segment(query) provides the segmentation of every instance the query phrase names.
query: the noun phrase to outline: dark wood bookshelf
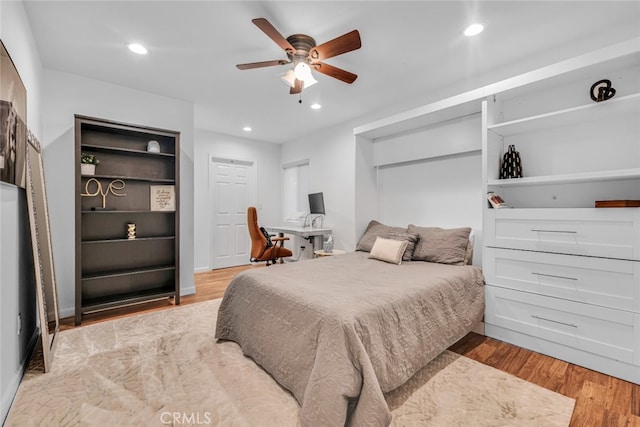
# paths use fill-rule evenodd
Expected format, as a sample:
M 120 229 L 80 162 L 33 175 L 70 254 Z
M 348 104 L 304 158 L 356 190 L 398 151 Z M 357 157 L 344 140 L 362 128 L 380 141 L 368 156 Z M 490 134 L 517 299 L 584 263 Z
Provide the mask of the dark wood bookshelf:
M 108 297 L 103 297 L 91 299 L 88 299 L 85 304 L 85 313 L 100 311 L 110 309 L 121 308 L 119 307 L 141 304 L 147 302 L 156 301 L 160 299 L 172 298 L 176 293 L 168 287 L 166 292 L 162 292 L 157 289 L 143 292 L 133 292 L 113 295 Z
M 75 324 L 80 325 L 83 314 L 167 298 L 173 298 L 175 304 L 180 304 L 179 264 L 179 132 L 116 122 L 91 117 L 75 115 L 76 166 L 75 181 L 76 197 L 75 232 L 76 261 Z M 152 210 L 151 189 L 153 185 L 173 186 L 175 210 Z M 95 175 L 82 175 L 80 171 L 80 153 L 94 154 L 100 162 L 97 166 Z M 146 151 L 148 141 L 158 141 L 160 153 Z M 110 193 L 107 188 L 116 180 L 121 180 L 125 185 Z M 128 238 L 127 227 L 131 223 L 136 225 L 135 238 Z M 100 194 L 92 196 L 99 189 L 107 194 L 104 200 Z
M 98 174 L 94 175 L 81 175 L 86 179 L 92 178 L 110 180 L 116 179 L 127 180 L 145 181 L 171 184 L 175 182 L 175 179 L 150 178 L 133 176 L 113 175 L 109 175 Z
M 157 237 L 138 237 L 135 239 L 130 239 L 126 238 L 120 239 L 110 239 L 90 240 L 86 240 L 82 241 L 82 245 L 91 244 L 114 243 L 127 242 L 133 243 L 142 241 L 165 240 L 169 239 L 170 240 L 175 239 L 175 236 L 159 236 Z
M 92 273 L 82 277 L 82 280 L 92 280 L 133 275 L 138 274 L 145 274 L 158 272 L 163 271 L 175 270 L 175 266 L 169 265 L 160 266 L 155 266 L 144 268 L 137 268 L 117 270 L 108 271 Z
M 173 157 L 176 155 L 172 153 L 152 152 L 144 151 L 137 149 L 131 149 L 115 147 L 109 147 L 97 145 L 83 144 L 82 143 L 81 147 L 83 151 L 90 151 L 113 152 L 129 154 L 147 156 L 164 156 Z

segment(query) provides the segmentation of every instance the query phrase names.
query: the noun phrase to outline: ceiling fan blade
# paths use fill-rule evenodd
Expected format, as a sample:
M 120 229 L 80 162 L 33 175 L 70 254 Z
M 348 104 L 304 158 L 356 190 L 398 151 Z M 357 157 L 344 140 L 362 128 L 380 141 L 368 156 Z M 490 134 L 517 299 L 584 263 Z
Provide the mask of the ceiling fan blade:
M 357 75 L 345 70 L 336 67 L 325 63 L 316 63 L 311 65 L 315 70 L 321 73 L 337 79 L 349 84 L 353 83 L 357 79 Z
M 270 61 L 266 61 L 250 63 L 241 64 L 237 64 L 236 67 L 241 70 L 260 68 L 288 64 L 289 62 L 285 60 L 272 60 Z
M 293 54 L 295 53 L 295 49 L 287 40 L 287 39 L 278 32 L 267 19 L 263 18 L 256 18 L 251 21 L 259 28 L 277 44 L 284 50 L 288 53 Z
M 349 52 L 361 48 L 361 39 L 358 30 L 354 30 L 350 32 L 310 49 L 310 57 L 314 60 L 323 60 Z
M 290 90 L 290 94 L 298 94 L 302 92 L 303 86 L 303 82 L 295 78 L 294 85 Z

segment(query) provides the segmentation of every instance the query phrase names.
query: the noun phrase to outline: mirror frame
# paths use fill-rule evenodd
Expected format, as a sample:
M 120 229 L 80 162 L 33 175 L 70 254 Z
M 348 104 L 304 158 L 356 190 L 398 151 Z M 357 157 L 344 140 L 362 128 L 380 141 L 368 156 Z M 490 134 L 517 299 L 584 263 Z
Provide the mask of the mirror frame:
M 58 303 L 48 209 L 41 149 L 41 145 L 35 136 L 30 131 L 27 138 L 26 151 L 27 186 L 26 190 L 36 283 L 37 306 L 44 363 L 44 372 L 50 371 L 56 343 L 56 338 L 59 331 L 59 320 Z

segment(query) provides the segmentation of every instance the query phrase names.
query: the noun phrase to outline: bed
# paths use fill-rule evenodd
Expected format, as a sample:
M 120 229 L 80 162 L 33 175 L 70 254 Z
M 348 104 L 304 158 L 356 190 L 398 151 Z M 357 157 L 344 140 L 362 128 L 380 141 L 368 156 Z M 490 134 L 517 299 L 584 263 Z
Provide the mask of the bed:
M 274 379 L 294 395 L 301 407 L 300 422 L 302 426 L 389 425 L 392 417 L 383 395 L 404 383 L 436 356 L 473 329 L 482 318 L 484 310 L 484 281 L 480 268 L 468 265 L 452 265 L 422 261 L 405 261 L 399 265 L 370 258 L 370 252 L 358 251 L 341 255 L 245 271 L 234 278 L 227 289 L 219 310 L 216 337 L 221 340 L 236 341 L 247 355 L 272 375 Z

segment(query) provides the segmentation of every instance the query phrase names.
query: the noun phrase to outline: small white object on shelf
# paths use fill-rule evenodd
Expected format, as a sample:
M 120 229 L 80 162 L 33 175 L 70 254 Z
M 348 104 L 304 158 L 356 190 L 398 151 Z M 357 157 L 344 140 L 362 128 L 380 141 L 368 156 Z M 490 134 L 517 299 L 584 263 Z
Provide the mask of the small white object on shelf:
M 158 141 L 152 140 L 150 141 L 148 141 L 147 150 L 148 152 L 159 153 L 160 153 L 160 147 Z

